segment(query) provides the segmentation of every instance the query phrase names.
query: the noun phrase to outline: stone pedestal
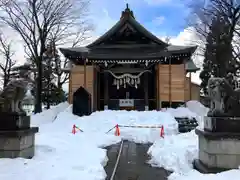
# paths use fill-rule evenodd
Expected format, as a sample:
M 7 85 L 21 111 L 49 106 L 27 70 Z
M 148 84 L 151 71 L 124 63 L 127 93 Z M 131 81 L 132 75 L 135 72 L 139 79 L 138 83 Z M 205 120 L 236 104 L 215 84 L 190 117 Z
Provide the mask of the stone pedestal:
M 39 132 L 38 131 L 38 127 L 30 127 L 30 118 L 28 115 L 27 117 L 25 113 L 15 113 L 1 112 L 0 115 L 1 118 L 0 123 L 0 158 L 15 158 L 19 157 L 28 158 L 32 158 L 34 155 L 35 137 L 35 133 Z
M 11 112 L 13 113 L 5 112 L 0 112 L 0 119 L 1 117 L 0 123 L 1 123 L 0 127 L 0 131 L 11 130 L 29 129 L 30 127 L 30 116 L 27 116 L 26 113 L 19 113 Z
M 240 129 L 235 127 L 239 127 L 240 121 L 237 119 L 234 120 L 233 118 L 226 119 L 226 118 L 222 119 L 210 118 L 209 117 L 204 119 L 204 130 L 195 129 L 195 131 L 198 136 L 199 142 L 199 158 L 193 162 L 194 168 L 198 170 L 203 173 L 215 173 L 231 169 L 237 169 L 240 165 Z
M 238 117 L 204 117 L 204 131 L 213 132 L 227 132 L 231 133 L 238 132 L 240 133 L 240 118 Z

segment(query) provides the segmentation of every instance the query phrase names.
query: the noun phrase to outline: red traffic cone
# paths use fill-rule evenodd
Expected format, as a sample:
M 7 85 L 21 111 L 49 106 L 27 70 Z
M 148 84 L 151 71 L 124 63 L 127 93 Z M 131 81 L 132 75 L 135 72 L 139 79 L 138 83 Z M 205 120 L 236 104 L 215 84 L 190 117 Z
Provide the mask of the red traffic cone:
M 162 126 L 160 130 L 160 137 L 164 138 L 164 126 Z
M 118 124 L 116 125 L 115 136 L 120 136 L 120 130 Z
M 74 124 L 72 129 L 72 133 L 75 134 L 76 134 L 76 125 Z

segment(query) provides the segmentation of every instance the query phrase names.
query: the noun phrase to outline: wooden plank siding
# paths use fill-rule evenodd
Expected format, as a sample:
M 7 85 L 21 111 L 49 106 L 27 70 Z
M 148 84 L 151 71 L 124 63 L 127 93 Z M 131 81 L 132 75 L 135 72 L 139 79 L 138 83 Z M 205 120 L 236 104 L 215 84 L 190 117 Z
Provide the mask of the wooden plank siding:
M 172 102 L 184 102 L 185 100 L 185 71 L 184 64 L 176 65 L 167 65 L 159 64 L 158 71 L 158 81 L 159 87 L 158 85 L 159 93 L 159 100 L 163 102 L 163 101 Z M 168 67 L 171 66 L 171 68 Z M 171 76 L 170 74 L 171 72 Z M 171 92 L 171 96 L 170 94 Z
M 84 66 L 78 65 L 73 67 L 70 73 L 69 88 L 69 98 L 68 100 L 71 105 L 73 101 L 73 94 L 80 86 L 84 87 Z M 93 100 L 94 90 L 93 86 L 94 74 L 94 67 L 92 66 L 86 66 L 86 89 L 92 96 L 92 108 L 93 106 Z
M 186 101 L 193 100 L 201 101 L 200 100 L 200 86 L 196 84 L 192 83 L 190 83 L 190 78 L 188 77 L 186 77 L 186 80 L 185 93 L 186 98 L 187 96 Z M 191 87 L 191 99 L 190 96 L 190 85 Z

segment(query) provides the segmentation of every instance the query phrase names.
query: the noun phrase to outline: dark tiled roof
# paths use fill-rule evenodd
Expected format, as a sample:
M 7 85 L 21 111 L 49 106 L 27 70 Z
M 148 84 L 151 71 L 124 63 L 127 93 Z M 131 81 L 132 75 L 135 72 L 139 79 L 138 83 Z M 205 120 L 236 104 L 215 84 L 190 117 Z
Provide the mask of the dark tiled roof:
M 190 60 L 186 62 L 185 69 L 186 67 L 187 72 L 195 72 L 201 69 L 199 68 L 195 65 L 195 64 L 191 58 Z

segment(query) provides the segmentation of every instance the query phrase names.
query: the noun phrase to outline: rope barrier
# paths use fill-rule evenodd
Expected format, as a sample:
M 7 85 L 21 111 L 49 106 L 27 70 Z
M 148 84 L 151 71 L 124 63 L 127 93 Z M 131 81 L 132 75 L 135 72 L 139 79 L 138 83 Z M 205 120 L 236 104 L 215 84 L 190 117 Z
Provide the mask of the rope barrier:
M 117 128 L 121 127 L 136 128 L 160 128 L 161 130 L 161 137 L 164 131 L 163 128 L 164 128 L 163 125 L 148 126 L 146 125 L 117 125 L 119 124 L 116 125 L 110 129 L 106 132 L 104 133 L 107 134 L 115 128 L 117 129 L 116 132 L 118 129 L 119 136 L 120 134 L 119 129 Z M 82 132 L 84 132 L 84 131 L 80 129 L 80 128 L 75 125 L 73 125 L 73 128 L 72 133 L 74 134 L 76 133 L 76 129 Z
M 117 168 L 119 163 L 120 158 L 123 147 L 123 141 L 122 139 L 121 143 L 118 155 L 116 162 L 114 167 L 113 172 L 111 176 L 110 180 L 113 180 L 116 173 Z
M 109 129 L 106 133 L 107 134 L 111 131 L 116 127 L 116 124 L 113 128 Z
M 120 127 L 125 127 L 138 128 L 161 128 L 164 126 L 160 125 L 162 126 L 151 126 L 137 125 L 117 125 Z

